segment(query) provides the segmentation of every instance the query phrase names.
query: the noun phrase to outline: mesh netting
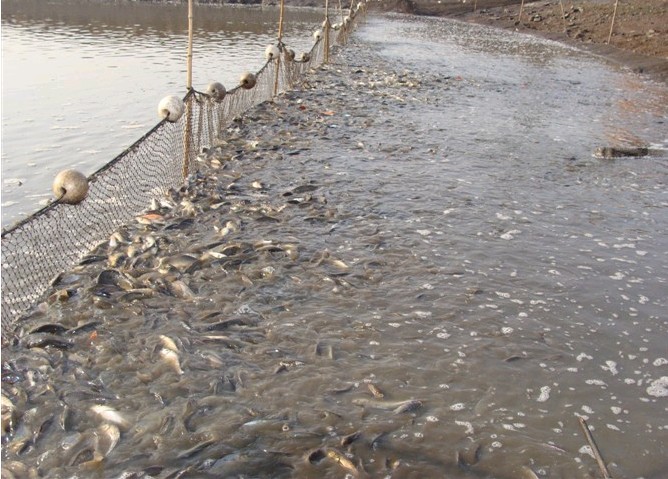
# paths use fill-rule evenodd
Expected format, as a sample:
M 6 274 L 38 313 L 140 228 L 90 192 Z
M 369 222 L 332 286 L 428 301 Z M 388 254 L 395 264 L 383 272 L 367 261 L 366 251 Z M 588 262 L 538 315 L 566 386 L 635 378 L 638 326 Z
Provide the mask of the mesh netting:
M 256 75 L 256 86 L 250 90 L 237 86 L 218 102 L 203 93 L 191 89 L 185 97 L 186 113 L 177 121 L 172 123 L 164 120 L 117 157 L 88 178 L 89 190 L 85 200 L 75 205 L 54 202 L 2 233 L 2 321 L 2 342 L 6 343 L 13 336 L 12 329 L 17 319 L 39 301 L 60 273 L 86 261 L 86 256 L 96 247 L 107 240 L 112 233 L 147 208 L 152 199 L 164 196 L 169 189 L 181 187 L 188 173 L 195 170 L 197 156 L 203 148 L 213 144 L 233 120 L 253 106 L 270 99 L 278 92 L 289 90 L 299 84 L 306 73 L 326 60 L 326 48 L 345 44 L 357 16 L 352 13 L 336 30 L 326 27 L 327 36 L 317 40 L 304 61 L 289 61 L 286 48 L 279 43 L 280 54 L 278 59 L 266 63 Z M 359 3 L 356 12 L 363 12 L 363 5 Z

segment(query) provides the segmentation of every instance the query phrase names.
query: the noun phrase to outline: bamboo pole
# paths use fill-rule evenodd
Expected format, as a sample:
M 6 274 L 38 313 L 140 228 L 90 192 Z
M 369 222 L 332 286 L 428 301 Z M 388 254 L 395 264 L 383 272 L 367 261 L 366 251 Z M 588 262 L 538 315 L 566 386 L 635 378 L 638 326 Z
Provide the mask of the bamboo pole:
M 595 459 L 604 478 L 605 479 L 613 479 L 609 472 L 606 465 L 596 444 L 587 423 L 583 418 L 579 416 L 578 419 L 586 439 L 595 457 Z
M 189 91 L 192 87 L 192 70 L 193 48 L 193 0 L 188 0 L 188 38 L 187 61 L 187 82 L 186 86 Z
M 282 39 L 283 30 L 284 12 L 284 0 L 281 0 L 280 3 L 279 18 L 279 22 L 277 38 L 279 50 L 279 54 L 276 60 L 276 69 L 274 83 L 273 96 L 278 95 L 279 79 L 281 64 L 281 56 L 283 52 Z
M 324 61 L 326 64 L 329 63 L 329 30 L 330 26 L 329 17 L 329 0 L 325 0 L 325 19 L 323 31 L 324 37 Z
M 344 17 L 343 9 L 341 0 L 338 0 L 340 14 L 341 16 L 341 25 L 343 25 Z
M 190 153 L 190 145 L 192 134 L 192 95 L 188 95 L 185 104 L 186 113 L 184 135 L 184 158 L 182 170 L 182 175 L 185 180 L 189 173 Z M 186 85 L 189 94 L 192 88 L 192 69 L 193 47 L 193 0 L 188 0 L 188 37 L 187 60 L 187 74 Z
M 518 22 L 521 22 L 522 14 L 523 12 L 524 0 L 522 0 L 521 3 L 520 9 L 518 17 Z
M 279 17 L 278 36 L 278 42 L 281 43 L 282 41 L 283 28 L 284 10 L 284 0 L 281 0 L 280 3 Z
M 617 10 L 618 4 L 618 0 L 615 0 L 613 15 L 608 39 L 607 40 L 607 44 L 609 44 L 611 40 L 611 37 L 613 32 L 615 21 Z

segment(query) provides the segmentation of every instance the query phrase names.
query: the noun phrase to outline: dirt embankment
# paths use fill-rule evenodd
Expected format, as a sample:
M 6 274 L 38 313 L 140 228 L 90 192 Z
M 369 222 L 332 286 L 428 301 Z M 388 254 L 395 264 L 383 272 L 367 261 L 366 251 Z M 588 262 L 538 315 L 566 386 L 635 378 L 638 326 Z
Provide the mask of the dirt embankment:
M 645 73 L 660 81 L 668 82 L 668 0 L 619 0 L 615 15 L 615 0 L 546 0 L 535 2 L 525 2 L 520 16 L 521 0 L 384 0 L 379 7 L 373 7 L 423 15 L 446 16 L 466 21 L 539 34 L 557 40 L 573 43 L 625 65 L 640 73 Z M 613 14 L 616 20 L 612 26 Z

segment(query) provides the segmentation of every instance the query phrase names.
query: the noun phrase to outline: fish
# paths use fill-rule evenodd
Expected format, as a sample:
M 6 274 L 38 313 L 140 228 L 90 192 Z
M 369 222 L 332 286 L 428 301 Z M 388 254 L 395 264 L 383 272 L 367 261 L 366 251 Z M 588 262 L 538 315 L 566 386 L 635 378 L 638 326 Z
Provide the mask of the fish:
M 164 335 L 160 335 L 159 337 L 160 343 L 163 347 L 169 350 L 176 352 L 180 351 L 179 350 L 174 340 Z
M 341 446 L 345 447 L 351 444 L 355 441 L 359 439 L 362 435 L 361 431 L 356 431 L 352 433 L 345 436 L 341 438 L 340 442 Z
M 14 427 L 14 415 L 16 411 L 16 407 L 10 399 L 3 393 L 1 396 L 2 400 L 1 405 L 2 427 L 2 434 L 10 433 Z
M 91 406 L 90 411 L 103 420 L 109 423 L 113 424 L 117 426 L 122 430 L 128 430 L 132 424 L 116 410 L 109 406 L 99 404 L 97 405 Z
M 2 467 L 2 471 L 1 475 L 3 479 L 22 478 L 30 478 L 30 479 L 39 477 L 40 475 L 34 467 L 28 466 L 18 461 L 9 461 L 3 460 Z
M 475 448 L 472 448 L 466 451 L 464 450 L 458 450 L 455 457 L 457 465 L 460 469 L 467 470 L 472 466 L 478 463 L 480 459 L 482 452 L 482 446 L 478 443 Z
M 379 399 L 384 397 L 384 394 L 378 387 L 371 383 L 370 384 L 369 382 L 368 387 L 370 391 L 374 397 L 375 398 Z
M 185 272 L 189 270 L 200 260 L 192 256 L 185 254 L 180 254 L 170 257 L 166 257 L 161 259 L 159 267 L 161 271 L 168 272 L 171 267 L 181 272 Z
M 121 435 L 119 428 L 114 424 L 107 423 L 100 426 L 95 430 L 95 434 L 96 440 L 94 456 L 95 458 L 100 460 L 108 456 L 118 443 Z
M 183 375 L 184 373 L 180 366 L 179 357 L 178 353 L 170 349 L 164 347 L 160 349 L 159 354 L 160 356 L 165 362 L 171 368 L 179 375 Z
M 64 349 L 68 349 L 74 346 L 74 344 L 71 340 L 47 333 L 38 333 L 34 334 L 30 334 L 20 339 L 19 344 L 26 348 L 43 348 L 50 347 L 63 350 Z
M 187 450 L 180 452 L 177 456 L 178 459 L 188 458 L 197 454 L 208 447 L 216 442 L 216 438 L 210 438 L 206 439 Z
M 385 410 L 392 410 L 394 414 L 399 414 L 407 412 L 412 412 L 424 406 L 421 400 L 412 399 L 401 401 L 381 401 L 373 399 L 363 398 L 357 398 L 352 401 L 355 405 Z
M 326 451 L 326 457 L 336 463 L 344 469 L 354 475 L 358 475 L 358 471 L 357 467 L 353 464 L 351 460 L 347 458 L 344 454 L 333 448 L 328 448 Z

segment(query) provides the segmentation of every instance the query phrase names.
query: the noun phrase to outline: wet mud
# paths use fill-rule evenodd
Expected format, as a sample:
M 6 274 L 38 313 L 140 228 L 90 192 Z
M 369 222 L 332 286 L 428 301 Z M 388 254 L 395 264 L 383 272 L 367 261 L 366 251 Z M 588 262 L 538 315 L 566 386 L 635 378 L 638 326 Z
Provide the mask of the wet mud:
M 59 276 L 45 301 L 16 326 L 20 339 L 2 352 L 3 477 L 304 477 L 595 478 L 601 474 L 577 422 L 585 417 L 614 476 L 660 478 L 668 471 L 664 417 L 668 392 L 665 311 L 666 260 L 665 157 L 599 159 L 592 154 L 601 145 L 666 147 L 661 128 L 665 119 L 665 91 L 557 44 L 439 19 L 393 16 L 370 19 L 345 49 L 307 79 L 302 89 L 258 106 L 237 121 L 198 160 L 201 168 L 181 189 L 159 199 L 84 259 L 81 265 Z

